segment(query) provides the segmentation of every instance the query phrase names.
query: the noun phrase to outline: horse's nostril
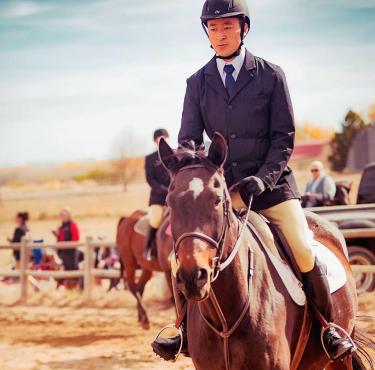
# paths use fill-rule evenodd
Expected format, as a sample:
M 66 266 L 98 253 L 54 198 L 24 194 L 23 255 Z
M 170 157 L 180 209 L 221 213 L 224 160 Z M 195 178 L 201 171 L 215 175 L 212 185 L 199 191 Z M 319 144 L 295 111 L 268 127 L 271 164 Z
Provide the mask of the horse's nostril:
M 201 268 L 197 270 L 196 275 L 196 279 L 197 285 L 203 286 L 203 285 L 207 283 L 208 279 L 208 271 L 206 269 L 202 268 Z
M 176 280 L 177 284 L 183 284 L 184 280 L 182 277 L 181 271 L 177 271 L 176 276 Z

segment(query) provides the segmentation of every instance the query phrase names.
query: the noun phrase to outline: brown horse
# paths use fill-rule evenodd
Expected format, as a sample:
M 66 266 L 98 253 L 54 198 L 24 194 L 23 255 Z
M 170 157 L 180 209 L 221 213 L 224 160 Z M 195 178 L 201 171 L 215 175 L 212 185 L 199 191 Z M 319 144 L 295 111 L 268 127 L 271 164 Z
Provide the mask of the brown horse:
M 241 369 L 265 370 L 270 369 L 286 369 L 320 370 L 329 367 L 329 360 L 322 347 L 320 339 L 320 323 L 313 321 L 312 329 L 305 350 L 296 364 L 292 357 L 297 351 L 304 315 L 304 308 L 296 305 L 290 297 L 259 241 L 241 222 L 232 210 L 230 198 L 223 174 L 222 166 L 226 159 L 227 147 L 225 140 L 221 135 L 215 134 L 208 155 L 191 150 L 173 151 L 163 139 L 158 146 L 161 160 L 171 173 L 172 180 L 167 200 L 169 206 L 174 246 L 178 267 L 175 275 L 178 287 L 188 299 L 187 316 L 188 350 L 195 366 L 198 370 Z M 347 273 L 347 283 L 334 294 L 335 322 L 348 332 L 353 334 L 357 305 L 355 282 L 345 252 L 345 242 L 341 235 L 326 222 L 311 214 L 308 221 L 316 239 L 324 243 L 341 261 Z M 334 364 L 334 369 L 351 369 L 351 359 Z
M 158 259 L 150 261 L 146 260 L 143 253 L 145 241 L 145 237 L 133 230 L 136 223 L 146 212 L 138 210 L 129 216 L 121 218 L 118 224 L 116 237 L 116 241 L 121 263 L 121 276 L 127 281 L 129 289 L 137 300 L 138 320 L 144 329 L 149 329 L 150 325 L 146 310 L 142 300 L 142 297 L 146 283 L 150 280 L 153 271 L 164 272 L 171 290 L 171 277 L 170 256 L 172 249 L 172 242 L 170 237 L 166 235 L 166 229 L 168 225 L 168 221 L 166 218 L 159 229 L 156 238 Z M 141 268 L 142 272 L 137 282 L 136 280 L 136 272 L 137 268 Z

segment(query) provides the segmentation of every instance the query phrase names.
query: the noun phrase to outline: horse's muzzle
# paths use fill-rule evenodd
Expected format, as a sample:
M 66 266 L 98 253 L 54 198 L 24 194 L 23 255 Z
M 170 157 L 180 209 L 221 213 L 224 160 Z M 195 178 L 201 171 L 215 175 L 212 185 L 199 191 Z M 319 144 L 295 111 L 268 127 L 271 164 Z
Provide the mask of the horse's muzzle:
M 210 285 L 210 275 L 208 270 L 204 268 L 194 268 L 193 270 L 187 271 L 183 268 L 179 268 L 176 273 L 176 281 L 178 289 L 184 294 L 187 299 L 198 301 L 204 300 L 208 297 Z

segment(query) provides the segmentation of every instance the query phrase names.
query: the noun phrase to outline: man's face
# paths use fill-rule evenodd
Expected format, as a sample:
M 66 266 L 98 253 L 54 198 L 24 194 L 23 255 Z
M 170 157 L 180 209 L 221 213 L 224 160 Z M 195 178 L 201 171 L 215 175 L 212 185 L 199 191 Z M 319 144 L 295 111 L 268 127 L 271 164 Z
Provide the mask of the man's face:
M 312 177 L 315 181 L 320 175 L 320 170 L 317 168 L 311 168 L 311 171 L 310 169 L 312 176 Z
M 216 54 L 222 57 L 228 56 L 234 53 L 239 48 L 241 41 L 241 26 L 239 18 L 223 18 L 221 19 L 212 19 L 207 22 L 208 32 L 208 36 L 212 46 L 215 50 Z M 246 23 L 245 28 L 245 35 L 248 29 Z
M 68 213 L 65 211 L 61 211 L 60 214 L 60 218 L 62 222 L 66 222 L 70 220 L 70 216 L 69 213 Z

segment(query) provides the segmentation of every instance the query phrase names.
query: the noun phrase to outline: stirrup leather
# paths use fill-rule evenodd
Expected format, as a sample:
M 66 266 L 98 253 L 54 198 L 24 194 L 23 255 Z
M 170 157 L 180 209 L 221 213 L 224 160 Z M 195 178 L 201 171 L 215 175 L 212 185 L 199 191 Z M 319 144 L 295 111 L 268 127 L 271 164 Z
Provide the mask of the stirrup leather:
M 170 361 L 175 363 L 181 353 L 183 345 L 183 333 L 181 327 L 177 328 L 175 324 L 174 323 L 172 324 L 167 325 L 160 330 L 156 336 L 154 340 L 155 341 L 157 341 L 163 332 L 169 329 L 176 329 L 178 332 L 179 337 L 180 335 L 181 341 L 180 346 L 173 360 Z
M 324 342 L 323 338 L 326 331 L 332 327 L 333 327 L 343 334 L 344 334 L 347 339 L 349 340 L 353 347 L 351 352 L 353 352 L 357 350 L 357 347 L 353 340 L 347 331 L 346 331 L 341 327 L 338 325 L 334 323 L 328 323 L 328 326 L 324 327 L 321 328 L 321 335 L 320 337 L 322 346 L 328 358 L 332 360 L 332 359 L 327 350 L 324 344 Z

